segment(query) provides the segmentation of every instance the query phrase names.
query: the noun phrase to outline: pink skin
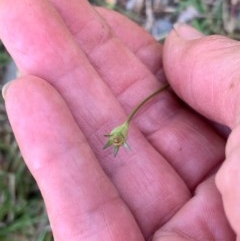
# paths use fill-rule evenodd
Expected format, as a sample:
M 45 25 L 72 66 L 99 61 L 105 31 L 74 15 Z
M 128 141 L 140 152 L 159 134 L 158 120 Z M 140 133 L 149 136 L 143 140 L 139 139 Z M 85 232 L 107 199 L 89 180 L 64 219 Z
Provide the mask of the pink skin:
M 206 37 L 186 26 L 181 26 L 170 34 L 164 48 L 142 29 L 119 14 L 102 9 L 95 10 L 86 0 L 39 0 L 35 2 L 28 0 L 0 0 L 0 37 L 15 60 L 23 76 L 9 85 L 5 96 L 8 115 L 26 163 L 37 182 L 45 201 L 55 240 L 91 240 L 138 241 L 151 239 L 155 241 L 210 240 L 236 240 L 236 236 L 230 226 L 240 235 L 239 222 L 239 203 L 240 195 L 238 190 L 239 176 L 237 157 L 240 155 L 237 141 L 239 136 L 237 103 L 238 99 L 239 43 L 220 36 Z M 215 175 L 224 158 L 226 140 L 205 119 L 182 103 L 171 91 L 165 91 L 148 103 L 135 120 L 131 128 L 128 142 L 133 149 L 130 153 L 122 148 L 119 152 L 117 158 L 113 159 L 112 150 L 101 150 L 107 140 L 102 136 L 109 133 L 112 128 L 122 123 L 130 111 L 145 97 L 164 84 L 163 67 L 166 75 L 175 92 L 198 112 L 233 129 L 227 147 L 227 159 L 217 175 L 217 184 L 223 196 L 226 218 L 221 198 L 214 181 Z

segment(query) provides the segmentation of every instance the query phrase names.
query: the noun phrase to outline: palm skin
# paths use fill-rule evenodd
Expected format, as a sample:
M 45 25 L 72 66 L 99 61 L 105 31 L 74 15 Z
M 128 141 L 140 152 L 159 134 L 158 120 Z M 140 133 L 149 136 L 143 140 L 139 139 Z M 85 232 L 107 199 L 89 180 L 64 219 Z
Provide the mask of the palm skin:
M 19 67 L 23 76 L 11 84 L 6 93 L 6 105 L 9 118 L 25 161 L 36 180 L 44 198 L 55 240 L 105 240 L 138 240 L 170 241 L 195 240 L 235 240 L 236 238 L 225 215 L 221 196 L 214 182 L 215 175 L 224 158 L 226 140 L 209 122 L 184 104 L 173 92 L 168 90 L 160 94 L 147 104 L 139 114 L 131 127 L 128 141 L 133 151 L 120 150 L 117 157 L 113 159 L 112 150 L 101 150 L 105 143 L 104 134 L 108 134 L 111 129 L 124 121 L 128 113 L 144 98 L 164 84 L 163 70 L 175 92 L 190 105 L 203 115 L 235 129 L 235 118 L 237 111 L 234 107 L 236 102 L 235 96 L 230 98 L 227 91 L 223 93 L 229 82 L 217 83 L 218 65 L 213 57 L 218 54 L 219 46 L 236 46 L 237 42 L 219 37 L 220 41 L 202 36 L 196 32 L 193 40 L 182 40 L 179 35 L 187 36 L 187 27 L 172 32 L 167 41 L 164 48 L 138 26 L 116 13 L 101 9 L 94 10 L 87 1 L 69 0 L 38 1 L 34 4 L 29 0 L 1 0 L 0 5 L 0 36 Z M 225 189 L 220 182 L 224 179 L 224 170 L 218 177 L 218 184 L 222 193 Z M 231 218 L 231 211 L 227 210 L 228 217 L 236 232 L 238 231 Z M 212 41 L 216 44 L 209 45 L 209 51 L 199 51 Z M 225 70 L 226 75 L 230 73 L 232 66 Z M 223 65 L 221 58 L 217 58 L 218 63 Z

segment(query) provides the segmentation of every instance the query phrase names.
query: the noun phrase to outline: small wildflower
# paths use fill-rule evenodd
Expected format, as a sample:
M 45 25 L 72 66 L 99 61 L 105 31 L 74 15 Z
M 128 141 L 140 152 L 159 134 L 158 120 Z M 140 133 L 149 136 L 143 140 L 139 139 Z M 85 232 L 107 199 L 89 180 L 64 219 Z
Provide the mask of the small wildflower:
M 107 142 L 103 148 L 104 149 L 109 148 L 107 147 L 113 146 L 114 148 L 114 156 L 116 156 L 118 152 L 120 147 L 123 146 L 130 150 L 131 150 L 130 146 L 128 145 L 126 141 L 128 136 L 128 132 L 129 126 L 131 121 L 135 115 L 144 104 L 149 100 L 156 95 L 169 87 L 168 83 L 167 85 L 166 85 L 154 92 L 143 100 L 130 114 L 125 122 L 121 125 L 113 129 L 110 133 L 110 134 L 104 136 L 108 137 L 108 141 Z
M 123 146 L 130 150 L 130 146 L 128 145 L 126 141 L 128 136 L 129 123 L 128 122 L 124 122 L 123 124 L 113 129 L 110 134 L 104 136 L 108 137 L 108 140 L 104 147 L 103 147 L 104 149 L 108 147 L 113 146 L 114 148 L 114 156 L 116 156 L 120 147 Z

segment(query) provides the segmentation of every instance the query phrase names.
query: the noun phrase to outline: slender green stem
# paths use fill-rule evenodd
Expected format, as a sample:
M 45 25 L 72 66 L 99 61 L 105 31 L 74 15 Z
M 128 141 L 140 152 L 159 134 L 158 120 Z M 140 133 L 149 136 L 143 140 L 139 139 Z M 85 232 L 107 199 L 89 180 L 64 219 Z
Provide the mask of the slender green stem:
M 128 117 L 127 121 L 125 122 L 128 124 L 130 124 L 131 121 L 140 108 L 149 100 L 156 95 L 160 93 L 164 90 L 168 88 L 169 86 L 169 84 L 167 84 L 156 91 L 154 92 L 143 100 L 131 113 Z

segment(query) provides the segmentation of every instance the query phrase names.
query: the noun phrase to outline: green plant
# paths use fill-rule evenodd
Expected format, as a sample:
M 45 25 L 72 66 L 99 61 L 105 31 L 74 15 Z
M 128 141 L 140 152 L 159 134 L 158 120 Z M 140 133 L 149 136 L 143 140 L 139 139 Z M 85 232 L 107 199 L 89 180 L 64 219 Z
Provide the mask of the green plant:
M 189 23 L 190 24 L 197 29 L 207 35 L 212 34 L 217 34 L 226 35 L 235 39 L 239 39 L 239 16 L 238 18 L 239 12 L 239 5 L 236 3 L 227 1 L 219 0 L 212 1 L 194 0 L 180 0 L 177 9 L 176 14 L 178 15 L 182 13 L 186 9 L 191 6 L 197 10 L 199 14 L 198 16 L 193 18 Z
M 133 118 L 143 105 L 152 98 L 156 95 L 160 93 L 169 87 L 169 85 L 167 84 L 151 94 L 147 97 L 131 112 L 126 121 L 122 124 L 114 128 L 110 133 L 104 136 L 108 137 L 108 140 L 104 147 L 103 146 L 104 149 L 108 147 L 113 146 L 114 150 L 114 156 L 116 156 L 118 152 L 120 147 L 123 146 L 130 150 L 131 149 L 129 145 L 127 143 L 128 134 L 129 126 Z

